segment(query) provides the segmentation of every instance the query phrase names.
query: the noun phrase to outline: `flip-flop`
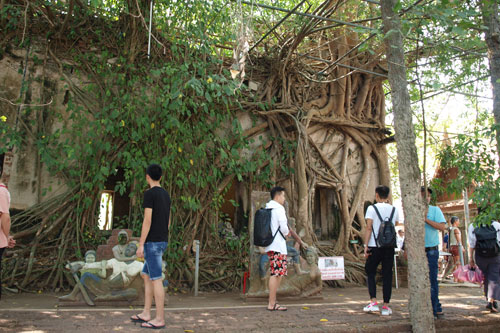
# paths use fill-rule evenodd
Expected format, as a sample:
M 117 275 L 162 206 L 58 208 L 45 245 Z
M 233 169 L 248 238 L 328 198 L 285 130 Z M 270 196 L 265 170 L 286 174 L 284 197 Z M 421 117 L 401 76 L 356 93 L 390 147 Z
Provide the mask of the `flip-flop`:
M 278 304 L 275 304 L 274 308 L 276 312 L 277 311 L 287 311 L 287 308 Z
M 142 329 L 143 328 L 152 329 L 161 329 L 165 327 L 165 325 L 158 325 L 160 326 L 155 325 L 150 322 L 145 322 L 141 324 Z M 148 326 L 143 326 L 145 325 L 150 325 Z
M 275 304 L 272 309 L 267 308 L 268 311 L 287 311 L 287 308 L 276 303 Z
M 134 315 L 136 316 L 130 317 L 130 320 L 135 323 L 141 323 L 146 322 L 148 321 L 143 319 L 138 315 Z

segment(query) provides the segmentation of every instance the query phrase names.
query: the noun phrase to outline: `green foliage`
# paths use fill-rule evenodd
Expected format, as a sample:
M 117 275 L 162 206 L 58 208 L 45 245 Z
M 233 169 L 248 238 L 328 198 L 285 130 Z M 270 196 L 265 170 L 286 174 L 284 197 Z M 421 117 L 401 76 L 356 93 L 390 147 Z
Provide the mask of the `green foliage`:
M 106 244 L 106 241 L 111 234 L 110 232 L 106 232 L 102 231 L 96 226 L 92 227 L 94 228 L 87 228 L 87 230 L 83 233 L 82 238 L 85 243 L 89 245 L 90 248 L 97 249 L 98 245 Z
M 231 80 L 229 72 L 223 68 L 216 44 L 223 44 L 232 39 L 231 24 L 230 7 L 223 1 L 194 1 L 183 2 L 157 1 L 155 5 L 155 24 L 168 40 L 169 55 L 166 59 L 130 63 L 126 49 L 116 54 L 116 49 L 106 47 L 105 41 L 95 45 L 99 52 L 82 52 L 74 50 L 71 55 L 76 66 L 64 70 L 74 69 L 72 80 L 87 83 L 81 90 L 71 89 L 73 83 L 67 82 L 71 92 L 65 115 L 49 107 L 48 114 L 64 126 L 35 133 L 35 143 L 42 162 L 52 175 L 63 176 L 68 187 L 78 189 L 73 198 L 77 202 L 76 211 L 80 217 L 89 212 L 94 221 L 85 226 L 83 240 L 88 243 L 95 224 L 95 198 L 104 187 L 106 180 L 117 173 L 119 169 L 124 170 L 124 180 L 117 183 L 114 190 L 122 194 L 130 190 L 130 196 L 138 199 L 129 221 L 120 220 L 120 227 L 128 227 L 138 232 L 142 221 L 140 203 L 146 185 L 144 177 L 146 165 L 155 162 L 161 164 L 165 171 L 162 184 L 170 192 L 173 199 L 173 222 L 185 226 L 191 222 L 188 217 L 192 212 L 196 213 L 208 202 L 215 213 L 221 205 L 219 185 L 225 177 L 233 175 L 240 181 L 247 179 L 258 181 L 269 178 L 272 163 L 260 168 L 269 158 L 264 150 L 253 151 L 249 149 L 249 141 L 245 138 L 235 113 L 238 109 L 239 83 Z M 125 1 L 92 1 L 88 12 L 79 15 L 99 15 L 106 24 L 96 26 L 94 42 L 104 36 L 123 13 L 135 9 L 127 8 Z M 16 131 L 5 122 L 0 122 L 0 132 L 7 145 L 1 148 L 22 147 L 27 135 L 20 126 Z M 2 13 L 14 9 L 7 6 L 2 9 Z M 32 111 L 27 107 L 23 112 L 27 114 Z
M 457 177 L 453 179 L 448 183 L 444 183 L 443 179 L 437 179 L 435 185 L 449 193 L 461 194 L 464 188 L 473 189 L 471 197 L 475 204 L 481 208 L 481 212 L 474 223 L 490 223 L 494 220 L 497 220 L 500 215 L 500 180 L 498 172 L 498 154 L 496 140 L 496 133 L 499 128 L 497 124 L 483 129 L 475 131 L 473 135 L 459 135 L 454 145 L 446 147 L 439 155 L 442 169 L 445 170 L 456 171 Z
M 407 44 L 410 49 L 416 50 L 416 44 L 419 44 L 420 74 L 425 93 L 437 91 L 441 89 L 453 89 L 470 93 L 474 92 L 475 85 L 463 83 L 472 82 L 481 77 L 483 81 L 487 81 L 488 69 L 487 64 L 484 60 L 486 56 L 486 45 L 480 33 L 484 29 L 479 1 L 470 1 L 435 1 L 416 6 L 407 16 L 405 21 L 408 38 L 412 41 Z M 419 99 L 418 86 L 413 86 L 414 101 Z M 413 69 L 410 73 L 410 82 L 416 78 Z M 435 79 L 439 74 L 439 80 Z
M 426 2 L 401 1 L 403 10 L 410 8 L 402 17 L 402 31 L 406 38 L 405 47 L 409 63 L 407 73 L 408 87 L 412 104 L 420 165 L 420 169 L 426 171 L 427 178 L 431 177 L 437 165 L 435 157 L 442 146 L 441 139 L 444 131 L 462 133 L 473 131 L 472 125 L 481 127 L 484 112 L 479 105 L 476 95 L 487 95 L 489 72 L 486 59 L 486 44 L 481 35 L 485 28 L 482 19 L 481 2 L 476 0 L 458 1 L 439 0 Z M 443 109 L 453 107 L 456 100 L 469 102 L 467 114 L 459 114 Z M 427 137 L 424 143 L 423 109 L 420 101 L 422 97 L 425 110 L 425 126 Z M 393 175 L 397 175 L 396 162 L 392 164 Z M 426 164 L 424 168 L 424 144 L 426 148 L 425 154 Z M 451 115 L 448 119 L 444 119 L 447 113 Z M 463 97 L 459 94 L 464 93 L 467 97 Z

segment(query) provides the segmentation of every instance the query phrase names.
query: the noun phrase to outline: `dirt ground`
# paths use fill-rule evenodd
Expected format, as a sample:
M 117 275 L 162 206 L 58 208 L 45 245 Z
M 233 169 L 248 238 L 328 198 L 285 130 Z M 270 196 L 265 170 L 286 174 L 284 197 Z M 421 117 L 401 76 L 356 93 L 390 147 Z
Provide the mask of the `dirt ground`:
M 163 332 L 356 332 L 407 332 L 411 331 L 407 306 L 408 302 L 408 289 L 404 288 L 394 289 L 391 302 L 394 313 L 389 317 L 382 317 L 377 314 L 364 314 L 361 309 L 367 304 L 368 296 L 366 287 L 351 287 L 342 289 L 324 288 L 321 297 L 309 300 L 282 300 L 281 304 L 288 306 L 287 312 L 274 312 L 266 311 L 266 302 L 262 300 L 246 300 L 234 293 L 202 293 L 197 297 L 186 294 L 172 294 L 168 296 L 168 305 L 166 309 L 166 327 Z M 130 316 L 141 311 L 138 307 L 104 308 L 78 307 L 80 308 L 58 307 L 57 294 L 6 294 L 0 302 L 0 332 L 109 332 L 116 331 L 131 332 L 148 331 L 129 321 Z M 500 332 L 500 314 L 490 314 L 486 310 L 480 287 L 451 284 L 441 284 L 440 299 L 445 312 L 445 317 L 436 321 L 436 331 L 457 332 Z

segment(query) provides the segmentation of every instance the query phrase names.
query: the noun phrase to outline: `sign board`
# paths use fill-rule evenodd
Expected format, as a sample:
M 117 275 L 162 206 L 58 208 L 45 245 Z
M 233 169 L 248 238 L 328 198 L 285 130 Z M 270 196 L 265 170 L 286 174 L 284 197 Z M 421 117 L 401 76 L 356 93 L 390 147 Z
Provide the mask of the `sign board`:
M 319 257 L 318 263 L 318 267 L 321 273 L 322 280 L 334 280 L 345 279 L 344 262 L 344 257 L 340 256 L 334 257 Z

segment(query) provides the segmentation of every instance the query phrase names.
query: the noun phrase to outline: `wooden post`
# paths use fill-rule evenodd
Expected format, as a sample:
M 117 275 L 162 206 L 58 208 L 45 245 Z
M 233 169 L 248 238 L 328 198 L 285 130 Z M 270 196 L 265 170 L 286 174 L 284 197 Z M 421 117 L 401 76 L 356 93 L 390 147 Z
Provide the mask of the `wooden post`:
M 465 250 L 465 258 L 467 262 L 469 261 L 468 254 L 469 247 L 468 242 L 468 227 L 470 222 L 469 201 L 468 194 L 468 190 L 464 189 L 463 193 L 464 207 L 464 216 L 465 216 L 464 220 L 465 234 L 465 238 L 463 241 L 464 246 Z
M 195 265 L 195 272 L 194 291 L 194 296 L 198 296 L 198 292 L 199 272 L 199 256 L 200 246 L 200 242 L 199 240 L 195 240 L 194 242 L 196 254 Z

